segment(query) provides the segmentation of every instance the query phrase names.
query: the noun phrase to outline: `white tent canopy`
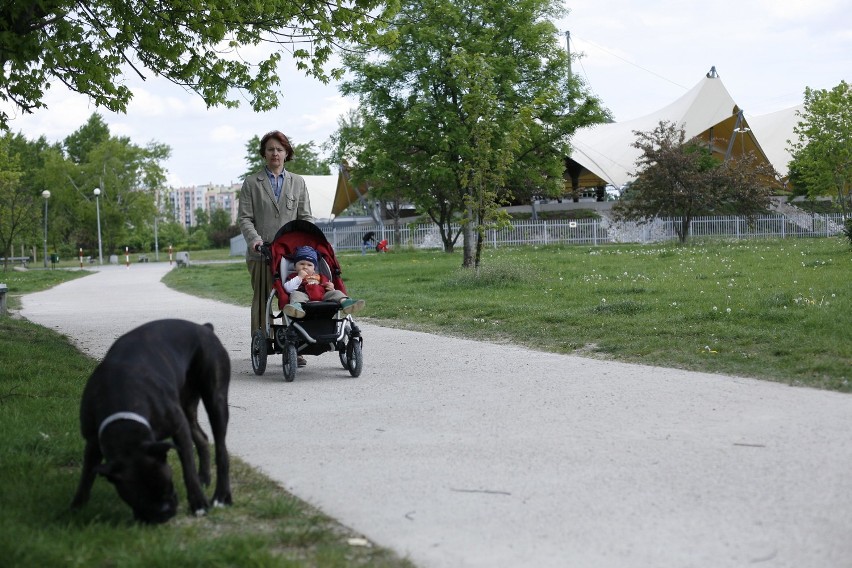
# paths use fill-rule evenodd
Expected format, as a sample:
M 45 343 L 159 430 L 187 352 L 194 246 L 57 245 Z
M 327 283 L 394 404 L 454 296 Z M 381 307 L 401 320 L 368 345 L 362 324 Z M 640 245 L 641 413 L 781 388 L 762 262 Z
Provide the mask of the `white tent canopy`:
M 650 131 L 657 127 L 662 120 L 683 126 L 687 140 L 697 136 L 707 141 L 714 153 L 723 157 L 731 150 L 735 152 L 753 152 L 766 159 L 764 152 L 732 98 L 715 72 L 711 71 L 693 88 L 674 102 L 654 113 L 630 121 L 595 125 L 578 130 L 572 138 L 570 158 L 582 167 L 579 177 L 581 187 L 591 187 L 609 184 L 621 188 L 633 178 L 637 160 L 642 153 L 632 145 L 636 140 L 635 131 Z
M 332 217 L 332 209 L 338 182 L 338 176 L 334 175 L 302 175 L 305 180 L 311 204 L 312 213 L 316 222 L 329 221 Z
M 788 141 L 796 141 L 797 139 L 794 129 L 801 119 L 800 114 L 804 109 L 804 104 L 763 115 L 749 117 L 749 123 L 761 145 L 767 158 L 776 170 L 785 178 L 788 174 L 788 165 L 792 157 L 788 147 Z

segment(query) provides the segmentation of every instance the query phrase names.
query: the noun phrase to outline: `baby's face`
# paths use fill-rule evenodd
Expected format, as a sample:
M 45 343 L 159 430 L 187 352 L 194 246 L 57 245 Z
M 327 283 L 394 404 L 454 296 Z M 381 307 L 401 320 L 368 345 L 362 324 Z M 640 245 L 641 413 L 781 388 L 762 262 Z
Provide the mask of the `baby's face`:
M 304 269 L 308 275 L 314 274 L 314 264 L 307 260 L 301 260 L 295 263 L 296 273 Z

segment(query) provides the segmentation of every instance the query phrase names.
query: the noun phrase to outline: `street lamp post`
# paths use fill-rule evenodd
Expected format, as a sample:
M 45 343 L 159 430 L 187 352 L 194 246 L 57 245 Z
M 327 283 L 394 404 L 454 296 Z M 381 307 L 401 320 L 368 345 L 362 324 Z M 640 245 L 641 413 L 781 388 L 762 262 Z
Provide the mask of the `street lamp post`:
M 101 230 L 99 208 L 99 196 L 101 192 L 100 188 L 95 188 L 93 192 L 95 196 L 96 200 L 97 224 L 98 243 L 99 261 L 99 265 L 102 265 L 103 261 L 102 254 L 102 247 Z
M 44 257 L 43 260 L 44 268 L 47 268 L 47 239 L 48 217 L 48 201 L 51 195 L 50 191 L 45 190 L 42 192 L 42 196 L 44 199 L 45 206 L 44 207 L 44 230 L 43 249 L 43 253 Z

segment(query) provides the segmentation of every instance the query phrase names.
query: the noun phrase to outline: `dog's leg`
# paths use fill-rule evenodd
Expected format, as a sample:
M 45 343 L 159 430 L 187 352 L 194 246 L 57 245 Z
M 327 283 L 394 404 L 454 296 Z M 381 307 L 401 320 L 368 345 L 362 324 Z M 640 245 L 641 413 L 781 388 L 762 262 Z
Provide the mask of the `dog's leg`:
M 229 473 L 229 455 L 226 444 L 226 438 L 229 415 L 228 398 L 230 375 L 230 361 L 226 351 L 222 348 L 218 360 L 207 370 L 211 385 L 215 385 L 218 388 L 204 388 L 202 397 L 205 409 L 209 417 L 215 447 L 216 461 L 216 485 L 213 497 L 213 505 L 232 505 L 232 500 Z
M 84 452 L 84 456 L 81 477 L 76 493 L 71 504 L 71 509 L 79 509 L 88 501 L 93 484 L 96 477 L 96 473 L 95 468 L 102 462 L 102 456 L 99 443 L 96 441 L 91 441 L 87 440 Z
M 230 355 L 213 334 L 205 353 L 193 375 L 198 380 L 196 384 L 210 422 L 215 447 L 216 461 L 216 485 L 213 497 L 213 505 L 231 505 L 232 501 L 229 472 L 229 456 L 226 444 L 226 436 L 229 417 L 228 397 L 231 372 Z
M 208 503 L 200 483 L 196 469 L 195 458 L 190 426 L 185 415 L 181 414 L 177 423 L 177 429 L 173 435 L 173 439 L 177 448 L 183 472 L 183 477 L 187 492 L 187 496 L 191 511 L 197 516 L 205 514 L 208 508 Z
M 206 435 L 198 423 L 198 413 L 197 408 L 199 400 L 197 396 L 185 404 L 183 409 L 190 427 L 191 434 L 198 456 L 198 474 L 200 482 L 204 487 L 209 486 L 211 479 L 211 473 L 209 441 Z
M 223 397 L 219 397 L 209 405 L 205 404 L 210 420 L 215 447 L 216 461 L 216 486 L 213 498 L 214 505 L 232 505 L 232 500 L 229 476 L 229 456 L 225 442 L 229 415 L 227 400 Z

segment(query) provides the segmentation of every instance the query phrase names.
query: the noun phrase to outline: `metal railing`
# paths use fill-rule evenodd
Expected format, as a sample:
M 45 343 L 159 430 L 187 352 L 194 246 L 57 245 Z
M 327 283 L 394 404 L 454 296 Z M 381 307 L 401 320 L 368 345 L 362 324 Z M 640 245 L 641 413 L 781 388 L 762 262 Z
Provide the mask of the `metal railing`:
M 563 244 L 596 245 L 611 243 L 648 243 L 678 240 L 676 229 L 682 221 L 677 218 L 661 218 L 645 224 L 617 223 L 604 219 L 521 221 L 513 222 L 511 227 L 487 231 L 486 246 L 497 248 L 501 246 Z M 689 239 L 721 238 L 732 239 L 789 238 L 826 237 L 838 234 L 843 230 L 844 219 L 841 214 L 811 214 L 794 219 L 778 213 L 758 217 L 751 221 L 744 217 L 730 216 L 704 217 L 694 218 L 690 224 Z M 443 249 L 438 227 L 433 224 L 401 224 L 398 232 L 390 225 L 362 225 L 336 226 L 332 224 L 320 224 L 321 228 L 336 250 L 361 250 L 363 234 L 374 231 L 377 241 L 386 240 L 391 248 L 408 248 Z M 453 225 L 454 235 L 459 229 L 459 225 Z M 456 245 L 461 245 L 461 238 Z

